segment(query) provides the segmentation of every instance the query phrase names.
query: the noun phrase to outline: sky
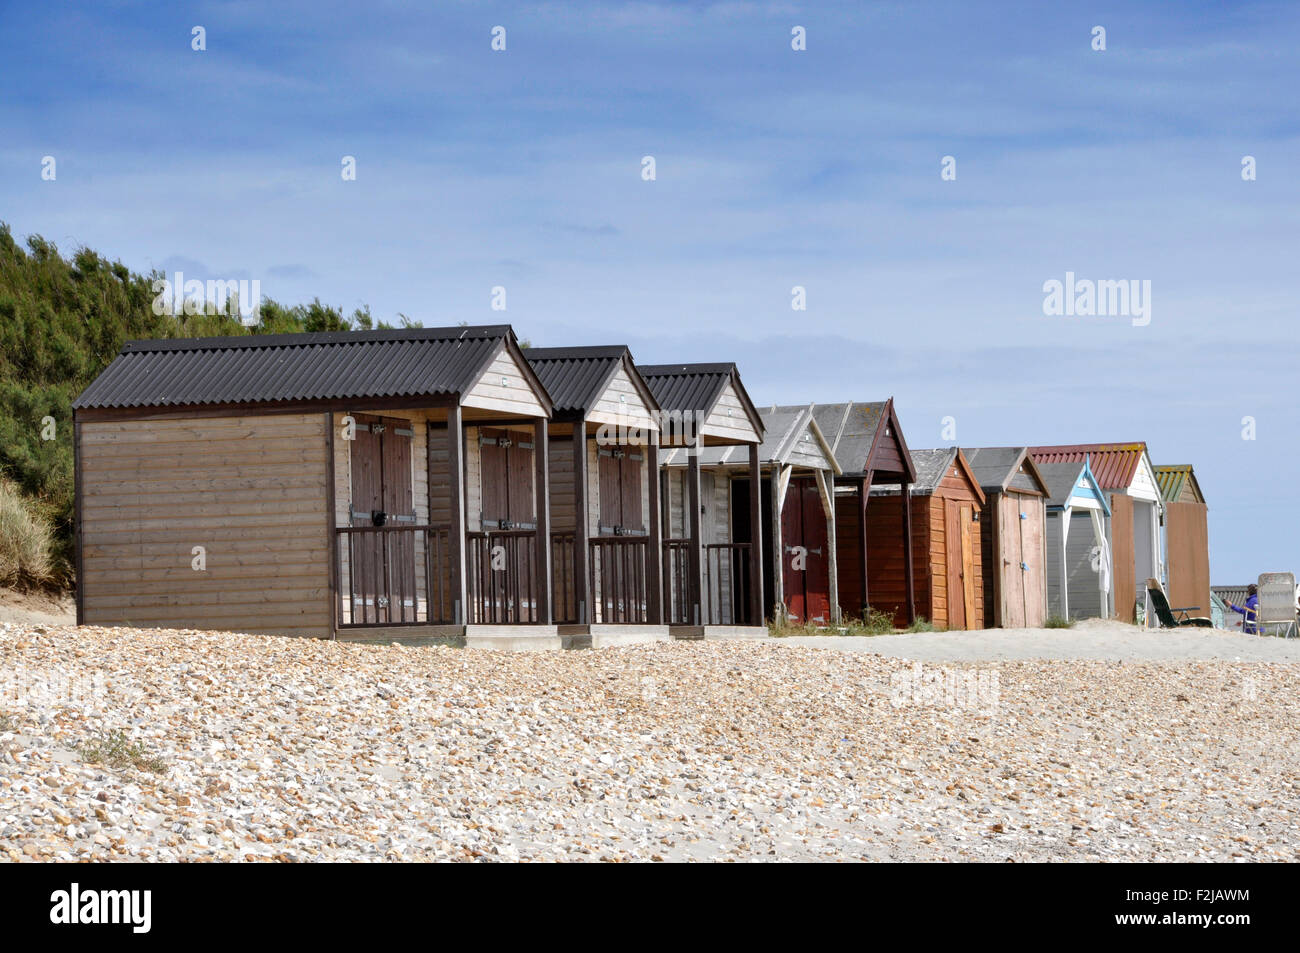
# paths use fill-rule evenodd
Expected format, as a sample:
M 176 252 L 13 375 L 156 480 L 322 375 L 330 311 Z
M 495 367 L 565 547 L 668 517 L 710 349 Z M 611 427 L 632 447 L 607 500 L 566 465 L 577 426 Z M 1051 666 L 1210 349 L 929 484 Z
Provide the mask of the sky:
M 257 278 L 263 294 L 286 304 L 312 300 L 429 325 L 508 323 L 536 346 L 627 343 L 639 362 L 735 361 L 756 404 L 894 399 L 911 447 L 1147 441 L 1154 463 L 1192 463 L 1209 504 L 1212 581 L 1241 584 L 1268 570 L 1300 571 L 1300 335 L 1295 288 L 1300 271 L 1300 5 L 1291 3 L 456 3 L 77 2 L 22 5 L 0 0 L 0 217 L 20 238 L 39 233 L 68 253 L 83 245 L 135 268 L 204 279 Z M 1045 282 L 1150 281 L 1148 314 L 1045 314 Z M 496 287 L 505 288 L 505 312 L 491 308 Z M 494 27 L 504 27 L 505 50 L 492 49 Z M 355 158 L 355 179 L 342 176 L 344 156 Z

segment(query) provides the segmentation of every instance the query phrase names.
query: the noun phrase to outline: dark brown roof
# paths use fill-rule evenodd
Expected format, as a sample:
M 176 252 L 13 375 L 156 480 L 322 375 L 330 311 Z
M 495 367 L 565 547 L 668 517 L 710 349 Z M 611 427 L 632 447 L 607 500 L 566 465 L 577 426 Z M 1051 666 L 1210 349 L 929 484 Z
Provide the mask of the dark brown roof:
M 897 482 L 905 476 L 910 483 L 916 480 L 916 474 L 891 399 L 874 402 L 852 402 L 815 405 L 814 412 L 817 422 L 831 447 L 834 455 L 846 476 L 863 476 L 874 469 L 878 482 Z M 881 465 L 880 459 L 887 449 L 895 449 L 904 466 L 903 471 Z
M 564 413 L 585 415 L 594 407 L 620 366 L 624 366 L 650 410 L 658 409 L 653 395 L 632 360 L 629 348 L 624 345 L 574 347 L 530 348 L 524 350 L 526 358 L 551 396 L 556 414 Z
M 76 409 L 178 407 L 216 404 L 294 402 L 339 399 L 461 395 L 472 386 L 503 347 L 519 351 L 513 332 L 508 325 L 410 329 L 131 341 L 73 403 Z M 533 379 L 544 406 L 550 403 L 543 385 Z M 519 361 L 531 377 L 526 361 Z

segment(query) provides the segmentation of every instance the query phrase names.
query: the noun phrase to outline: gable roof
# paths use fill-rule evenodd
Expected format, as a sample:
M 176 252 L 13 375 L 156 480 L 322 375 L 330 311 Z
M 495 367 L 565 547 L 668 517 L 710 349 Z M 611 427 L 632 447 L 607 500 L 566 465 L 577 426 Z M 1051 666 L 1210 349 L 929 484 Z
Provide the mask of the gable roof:
M 911 458 L 915 467 L 916 479 L 909 489 L 912 496 L 933 495 L 954 466 L 967 481 L 980 504 L 985 504 L 985 496 L 963 452 L 956 446 L 944 448 L 916 450 L 911 451 Z M 899 483 L 878 485 L 873 482 L 870 495 L 898 495 Z
M 1110 515 L 1110 507 L 1095 475 L 1086 461 L 1067 461 L 1039 464 L 1039 470 L 1049 490 L 1048 508 L 1063 509 L 1072 497 L 1076 495 L 1079 483 L 1085 479 L 1089 485 L 1089 495 L 1099 503 L 1102 510 L 1106 515 Z
M 630 349 L 625 345 L 575 347 L 529 348 L 524 351 L 525 357 L 552 398 L 554 411 L 557 416 L 584 416 L 594 408 L 620 369 L 624 369 L 649 409 L 657 411 L 658 405 L 650 389 L 632 360 Z
M 899 482 L 905 477 L 910 483 L 916 480 L 916 471 L 900 427 L 891 397 L 881 402 L 854 402 L 814 405 L 814 415 L 845 475 L 863 477 L 871 470 L 884 482 Z
M 1024 476 L 1025 489 L 1034 489 L 1046 496 L 1051 495 L 1038 467 L 1029 455 L 1027 447 L 985 447 L 981 448 L 962 448 L 973 474 L 985 492 L 1003 492 L 1009 490 L 1020 475 Z
M 220 404 L 267 404 L 373 398 L 460 397 L 469 391 L 503 350 L 510 352 L 541 405 L 549 412 L 552 401 L 524 358 L 509 325 L 478 326 L 128 341 L 110 365 L 74 400 L 74 409 L 180 408 Z
M 1131 485 L 1147 448 L 1144 442 L 1112 444 L 1084 444 L 1029 447 L 1028 452 L 1036 464 L 1088 461 L 1092 471 L 1102 489 L 1125 489 Z
M 694 363 L 681 364 L 640 365 L 638 369 L 659 406 L 666 412 L 690 412 L 702 426 L 729 385 L 734 391 L 751 425 L 761 440 L 764 435 L 763 420 L 750 399 L 741 382 L 738 370 L 734 363 Z
M 1168 465 L 1154 466 L 1153 469 L 1163 500 L 1167 502 L 1178 502 L 1185 489 L 1189 485 L 1195 502 L 1206 503 L 1191 464 L 1183 465 Z
M 828 467 L 816 467 L 839 475 L 840 469 L 809 405 L 805 407 L 774 407 L 759 409 L 764 423 L 764 438 L 758 450 L 760 464 L 787 464 L 797 449 L 809 443 L 815 444 L 815 454 L 825 458 Z M 733 465 L 748 464 L 748 454 L 741 446 L 710 446 L 697 450 L 701 466 Z M 688 451 L 683 447 L 661 451 L 661 463 L 669 465 L 682 465 L 686 463 Z M 813 467 L 813 463 L 804 461 L 798 465 Z

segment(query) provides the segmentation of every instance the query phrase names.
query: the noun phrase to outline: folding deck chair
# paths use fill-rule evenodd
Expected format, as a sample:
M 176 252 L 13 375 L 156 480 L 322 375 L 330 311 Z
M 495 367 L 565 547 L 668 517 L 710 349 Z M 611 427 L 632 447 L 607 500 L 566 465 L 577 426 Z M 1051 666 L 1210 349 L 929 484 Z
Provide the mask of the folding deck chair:
M 1297 634 L 1297 614 L 1295 598 L 1295 581 L 1293 573 L 1287 572 L 1262 573 L 1258 578 L 1258 620 L 1256 624 L 1262 634 L 1272 634 L 1287 637 Z
M 1194 606 L 1178 608 L 1171 608 L 1162 585 L 1158 579 L 1150 577 L 1147 581 L 1147 591 L 1160 627 L 1165 628 L 1190 627 L 1213 627 L 1212 619 L 1204 617 L 1188 617 L 1190 611 L 1200 611 L 1202 607 Z

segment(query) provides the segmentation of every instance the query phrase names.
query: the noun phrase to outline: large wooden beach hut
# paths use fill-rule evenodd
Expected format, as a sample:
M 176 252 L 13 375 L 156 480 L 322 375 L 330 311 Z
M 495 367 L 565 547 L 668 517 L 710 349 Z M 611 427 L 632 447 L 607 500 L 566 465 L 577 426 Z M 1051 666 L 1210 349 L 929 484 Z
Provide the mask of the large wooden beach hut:
M 129 342 L 74 403 L 79 622 L 381 639 L 445 637 L 504 648 L 560 647 L 551 609 L 548 438 L 551 398 L 523 355 L 511 328 L 501 325 Z

